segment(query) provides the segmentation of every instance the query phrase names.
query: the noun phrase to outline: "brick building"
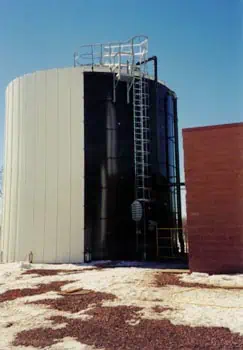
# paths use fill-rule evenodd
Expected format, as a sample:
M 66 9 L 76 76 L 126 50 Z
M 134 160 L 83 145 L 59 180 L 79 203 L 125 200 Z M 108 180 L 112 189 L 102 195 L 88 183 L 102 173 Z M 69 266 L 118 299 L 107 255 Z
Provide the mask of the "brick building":
M 187 194 L 187 216 L 189 251 L 189 264 L 192 271 L 215 273 L 243 272 L 243 123 L 230 124 L 184 129 L 183 132 L 184 154 L 185 160 L 185 174 Z

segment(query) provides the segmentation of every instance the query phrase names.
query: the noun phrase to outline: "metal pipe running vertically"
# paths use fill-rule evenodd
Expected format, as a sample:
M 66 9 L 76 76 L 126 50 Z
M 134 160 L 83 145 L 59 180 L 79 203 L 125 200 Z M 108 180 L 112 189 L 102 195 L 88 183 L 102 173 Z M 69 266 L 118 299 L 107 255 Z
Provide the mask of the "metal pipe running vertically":
M 152 61 L 154 62 L 154 78 L 156 86 L 157 88 L 158 76 L 158 61 L 157 56 L 152 56 L 147 59 L 141 62 L 137 62 L 136 65 L 141 65 L 149 62 Z
M 181 185 L 183 185 L 180 181 L 180 168 L 179 151 L 179 147 L 178 128 L 178 124 L 177 103 L 177 98 L 175 95 L 173 100 L 174 108 L 174 122 L 175 142 L 175 151 L 176 171 L 176 186 L 177 202 L 178 222 L 178 229 L 179 227 L 178 233 L 178 237 L 181 249 L 181 254 L 184 255 L 185 253 L 185 244 L 183 235 L 182 224 L 182 219 L 181 198 Z

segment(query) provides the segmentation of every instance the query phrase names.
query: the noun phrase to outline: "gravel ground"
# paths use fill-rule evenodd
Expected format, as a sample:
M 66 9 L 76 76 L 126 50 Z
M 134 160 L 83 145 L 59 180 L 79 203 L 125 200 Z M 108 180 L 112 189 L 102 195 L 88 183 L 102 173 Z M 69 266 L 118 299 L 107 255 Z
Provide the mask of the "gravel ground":
M 30 304 L 36 304 L 47 305 L 50 307 L 60 311 L 64 311 L 72 313 L 76 313 L 86 309 L 91 305 L 101 305 L 102 301 L 107 300 L 113 300 L 117 298 L 111 294 L 97 292 L 86 290 L 82 290 L 81 294 L 68 295 L 64 295 L 63 298 L 53 299 L 48 300 L 48 299 L 33 302 Z
M 214 289 L 214 291 L 217 287 L 219 289 L 232 290 L 243 290 L 243 286 L 237 286 L 214 285 L 205 283 L 193 282 L 193 280 L 190 282 L 185 282 L 186 278 L 182 279 L 181 280 L 181 275 L 177 273 L 170 273 L 158 272 L 155 278 L 155 282 L 157 287 L 161 287 L 171 285 L 185 287 L 195 288 Z
M 70 281 L 58 281 L 56 282 L 52 282 L 48 284 L 41 285 L 37 285 L 37 287 L 35 288 L 15 289 L 4 292 L 6 293 L 0 294 L 0 303 L 2 303 L 6 301 L 10 301 L 14 300 L 18 298 L 35 295 L 38 295 L 46 293 L 52 291 L 61 291 L 61 287 L 68 283 L 70 283 Z
M 51 265 L 6 264 L 0 265 L 0 350 L 32 350 L 36 349 L 53 350 L 88 350 L 141 349 L 156 350 L 199 349 L 226 350 L 243 349 L 243 276 L 207 276 L 203 274 L 190 274 L 182 271 L 178 272 L 145 266 L 124 267 L 120 264 L 114 267 L 105 263 L 99 266 Z
M 68 336 L 78 339 L 80 343 L 83 343 L 108 350 L 126 349 L 135 350 L 158 350 L 165 349 L 169 350 L 184 349 L 220 349 L 224 350 L 235 349 L 243 349 L 243 337 L 232 333 L 227 329 L 223 328 L 189 327 L 172 325 L 170 321 L 166 320 L 140 320 L 137 324 L 136 321 L 140 319 L 138 315 L 139 308 L 123 306 L 113 307 L 105 307 L 97 306 L 87 313 L 92 316 L 92 319 L 81 321 L 77 319 L 69 319 L 62 317 L 52 317 L 54 323 L 61 324 L 65 323 L 65 327 L 57 330 L 42 328 L 22 332 L 18 334 L 14 342 L 14 346 L 30 346 L 42 348 L 50 346 L 54 344 L 59 340 Z M 63 304 L 63 309 L 67 309 L 70 305 L 69 301 L 66 307 L 64 299 Z M 71 309 L 76 311 L 76 307 Z M 69 296 L 66 300 L 70 300 Z
M 102 267 L 95 267 L 93 268 L 85 269 L 85 268 L 81 270 L 79 269 L 75 270 L 61 269 L 33 269 L 25 271 L 22 275 L 35 275 L 34 277 L 52 276 L 61 275 L 67 275 L 77 273 L 82 273 L 86 271 L 89 271 L 102 269 Z

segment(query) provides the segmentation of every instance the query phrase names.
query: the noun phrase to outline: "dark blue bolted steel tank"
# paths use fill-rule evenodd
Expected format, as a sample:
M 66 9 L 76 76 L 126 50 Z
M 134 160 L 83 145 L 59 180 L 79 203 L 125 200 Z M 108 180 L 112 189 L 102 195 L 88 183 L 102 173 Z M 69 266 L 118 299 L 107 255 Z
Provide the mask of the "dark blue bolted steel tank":
M 131 90 L 129 102 L 127 98 L 127 82 L 120 80 L 117 85 L 115 103 L 113 97 L 113 74 L 108 72 L 84 72 L 84 111 L 85 153 L 85 249 L 92 252 L 92 259 L 142 259 L 143 239 L 136 234 L 136 223 L 132 220 L 131 205 L 135 199 L 134 164 L 134 143 L 133 100 Z M 146 226 L 151 222 L 155 222 L 157 227 L 164 228 L 172 228 L 177 226 L 181 219 L 180 215 L 179 170 L 177 114 L 177 102 L 175 93 L 162 83 L 148 79 L 149 95 L 150 139 L 151 178 L 152 196 L 151 201 L 145 205 Z M 148 229 L 146 235 L 147 260 L 155 260 L 158 256 L 158 242 L 155 229 Z

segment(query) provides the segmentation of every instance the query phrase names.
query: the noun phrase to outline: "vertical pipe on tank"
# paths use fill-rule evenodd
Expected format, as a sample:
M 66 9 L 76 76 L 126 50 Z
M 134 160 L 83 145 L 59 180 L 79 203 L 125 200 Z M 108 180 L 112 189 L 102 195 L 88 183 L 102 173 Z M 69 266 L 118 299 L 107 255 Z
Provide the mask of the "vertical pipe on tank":
M 181 249 L 182 256 L 185 252 L 184 242 L 182 228 L 181 204 L 181 196 L 180 175 L 180 171 L 179 150 L 178 129 L 178 124 L 177 103 L 177 98 L 175 95 L 173 101 L 174 107 L 174 124 L 175 144 L 175 152 L 176 172 L 176 182 L 177 186 L 176 190 L 177 196 L 177 203 L 178 221 L 178 225 L 179 229 L 178 236 Z
M 107 181 L 107 175 L 106 166 L 103 164 L 101 167 L 101 198 L 100 217 L 100 247 L 98 248 L 102 249 L 102 253 L 104 250 L 105 242 L 106 238 L 107 224 Z
M 107 103 L 107 119 L 106 128 L 107 138 L 107 170 L 108 176 L 116 175 L 117 173 L 117 130 L 116 111 L 111 99 L 109 99 Z
M 101 166 L 101 191 L 100 224 L 100 236 L 99 249 L 102 250 L 102 254 L 103 258 L 107 255 L 107 244 L 108 238 L 107 236 L 110 231 L 112 231 L 110 226 L 111 220 L 108 221 L 108 218 L 112 215 L 110 211 L 113 207 L 108 203 L 114 203 L 116 199 L 115 197 L 116 191 L 116 184 L 115 184 L 117 172 L 117 121 L 115 108 L 111 98 L 108 96 L 106 111 L 106 158 Z

